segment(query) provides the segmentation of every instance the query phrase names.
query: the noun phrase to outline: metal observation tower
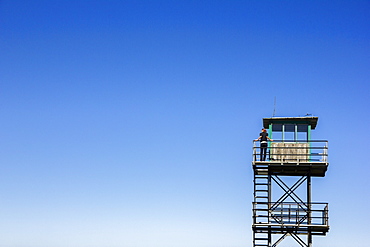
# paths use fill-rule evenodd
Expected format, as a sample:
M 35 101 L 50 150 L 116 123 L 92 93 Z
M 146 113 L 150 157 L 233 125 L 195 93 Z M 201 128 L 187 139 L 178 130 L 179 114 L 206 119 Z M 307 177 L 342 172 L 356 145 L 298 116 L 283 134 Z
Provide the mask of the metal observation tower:
M 311 177 L 324 177 L 328 167 L 328 142 L 324 140 L 311 140 L 311 130 L 315 130 L 319 117 L 305 116 L 307 117 L 283 117 L 263 118 L 263 127 L 268 130 L 269 137 L 274 140 L 268 144 L 266 159 L 261 158 L 261 147 L 254 141 L 253 150 L 254 194 L 253 209 L 253 247 L 274 247 L 279 245 L 283 246 L 285 242 L 293 241 L 297 246 L 312 247 L 312 235 L 326 235 L 329 230 L 328 215 L 328 203 L 313 202 L 311 192 Z M 291 238 L 295 240 L 285 240 Z

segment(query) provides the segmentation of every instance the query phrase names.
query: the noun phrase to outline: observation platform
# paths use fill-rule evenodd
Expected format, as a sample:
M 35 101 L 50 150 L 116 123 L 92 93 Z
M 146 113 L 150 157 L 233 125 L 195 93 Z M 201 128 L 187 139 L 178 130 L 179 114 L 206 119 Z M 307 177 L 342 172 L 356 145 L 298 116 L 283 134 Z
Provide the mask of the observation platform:
M 253 223 L 252 227 L 254 231 L 263 232 L 280 233 L 293 232 L 296 234 L 306 234 L 309 232 L 313 235 L 325 235 L 329 231 L 328 216 L 328 203 L 299 203 L 289 202 L 279 203 L 277 207 L 271 206 L 275 203 L 273 202 L 268 203 L 256 202 L 253 205 Z
M 263 153 L 262 148 L 257 146 L 255 141 L 253 148 L 253 159 L 252 163 L 255 175 L 272 175 L 295 176 L 300 176 L 309 175 L 315 177 L 324 177 L 328 168 L 329 164 L 327 160 L 328 152 L 328 145 L 327 141 L 318 141 L 274 141 L 270 143 L 266 150 L 266 155 L 261 154 Z

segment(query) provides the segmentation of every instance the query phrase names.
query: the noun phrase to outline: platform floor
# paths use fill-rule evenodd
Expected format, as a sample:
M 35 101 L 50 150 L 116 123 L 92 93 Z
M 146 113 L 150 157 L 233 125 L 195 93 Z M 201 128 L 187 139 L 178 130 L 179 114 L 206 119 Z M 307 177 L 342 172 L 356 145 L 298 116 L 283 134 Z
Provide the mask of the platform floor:
M 329 230 L 329 226 L 321 225 L 304 225 L 282 224 L 263 224 L 259 223 L 261 224 L 253 224 L 252 227 L 253 230 L 260 233 L 269 233 L 267 232 L 276 233 L 285 233 L 291 231 L 301 235 L 308 234 L 309 232 L 313 235 L 326 235 L 326 234 Z
M 269 161 L 255 161 L 252 163 L 254 171 L 256 175 L 266 175 L 268 174 L 272 175 L 295 176 L 304 176 L 309 174 L 315 177 L 324 177 L 328 168 L 329 163 L 325 162 L 299 162 Z

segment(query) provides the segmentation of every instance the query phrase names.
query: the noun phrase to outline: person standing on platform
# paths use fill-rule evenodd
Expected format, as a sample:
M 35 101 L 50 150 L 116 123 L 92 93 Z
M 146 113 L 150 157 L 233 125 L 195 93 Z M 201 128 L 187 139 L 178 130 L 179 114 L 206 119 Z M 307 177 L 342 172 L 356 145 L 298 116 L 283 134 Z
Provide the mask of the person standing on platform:
M 260 134 L 259 138 L 254 141 L 260 141 L 260 161 L 264 161 L 266 160 L 266 156 L 268 143 L 267 141 L 273 141 L 273 139 L 271 139 L 268 137 L 268 133 L 267 133 L 265 128 L 263 128 L 261 133 Z

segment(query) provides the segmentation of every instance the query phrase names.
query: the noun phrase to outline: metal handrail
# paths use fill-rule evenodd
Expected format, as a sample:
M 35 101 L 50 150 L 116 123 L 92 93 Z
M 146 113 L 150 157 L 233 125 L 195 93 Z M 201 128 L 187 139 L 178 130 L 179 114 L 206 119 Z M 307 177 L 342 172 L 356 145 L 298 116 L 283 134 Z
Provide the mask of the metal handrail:
M 253 221 L 255 225 L 262 224 L 287 225 L 293 225 L 302 226 L 311 225 L 328 227 L 328 203 L 301 203 L 289 202 L 281 203 L 278 208 L 272 209 L 269 207 L 275 202 L 253 202 Z M 258 208 L 258 206 L 267 206 L 267 208 Z
M 270 141 L 266 151 L 266 159 L 264 160 L 262 158 L 261 151 L 262 147 L 256 145 L 257 141 L 253 141 L 253 161 L 284 161 L 313 162 L 327 162 L 328 152 L 328 141 L 324 140 L 309 140 L 311 141 L 303 140 L 299 140 L 295 141 L 291 140 L 275 140 L 271 142 Z

